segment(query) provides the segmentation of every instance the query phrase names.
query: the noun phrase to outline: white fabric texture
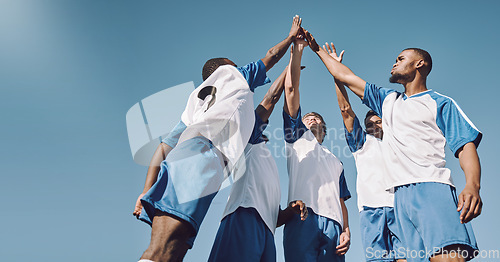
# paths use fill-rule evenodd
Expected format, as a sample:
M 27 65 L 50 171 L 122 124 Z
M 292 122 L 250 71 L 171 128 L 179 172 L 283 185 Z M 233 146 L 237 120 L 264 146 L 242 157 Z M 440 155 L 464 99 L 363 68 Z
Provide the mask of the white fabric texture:
M 394 194 L 386 191 L 385 176 L 387 176 L 387 170 L 382 153 L 382 140 L 366 133 L 366 140 L 361 149 L 360 149 L 353 153 L 357 171 L 357 177 L 356 188 L 358 199 L 358 208 L 360 212 L 362 211 L 364 206 L 376 208 L 381 207 L 394 207 Z
M 200 135 L 205 137 L 210 140 L 213 144 L 223 155 L 228 162 L 229 171 L 233 168 L 238 159 L 242 156 L 245 147 L 251 135 L 255 119 L 253 106 L 253 93 L 250 89 L 246 80 L 235 66 L 225 65 L 220 67 L 196 89 L 192 92 L 181 118 L 187 127 L 179 139 L 178 144 L 189 139 Z M 215 94 L 215 98 L 211 95 L 206 96 L 203 100 L 198 97 L 201 90 L 208 86 L 214 86 L 217 90 Z
M 288 203 L 297 200 L 301 200 L 317 214 L 334 220 L 343 226 L 343 221 L 342 210 L 340 202 L 340 189 L 339 182 L 343 169 L 342 163 L 338 160 L 336 156 L 318 142 L 311 131 L 307 130 L 298 140 L 293 143 L 285 142 L 286 146 L 287 164 L 289 179 Z
M 232 186 L 228 201 L 223 216 L 224 217 L 234 212 L 238 207 L 255 208 L 268 228 L 274 234 L 278 218 L 281 193 L 280 194 L 279 173 L 275 161 L 270 151 L 265 143 L 263 142 L 256 144 L 252 144 L 248 143 L 244 151 L 245 158 L 241 158 L 231 176 L 234 182 Z

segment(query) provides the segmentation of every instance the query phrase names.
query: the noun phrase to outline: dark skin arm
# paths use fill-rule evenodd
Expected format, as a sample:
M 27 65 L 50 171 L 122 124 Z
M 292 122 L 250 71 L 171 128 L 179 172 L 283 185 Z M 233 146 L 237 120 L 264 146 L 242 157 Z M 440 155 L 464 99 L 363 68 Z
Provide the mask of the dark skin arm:
M 161 162 L 165 159 L 168 154 L 173 148 L 165 143 L 160 143 L 155 152 L 150 162 L 143 191 L 139 196 L 136 203 L 133 213 L 134 216 L 138 217 L 141 213 L 142 208 L 142 204 L 140 200 L 149 190 L 153 186 L 157 179 L 160 168 Z
M 457 211 L 461 211 L 460 216 L 461 223 L 466 223 L 470 221 L 481 214 L 483 204 L 479 193 L 480 189 L 481 169 L 480 163 L 476 148 L 473 142 L 469 142 L 462 147 L 458 152 L 459 161 L 462 169 L 464 172 L 466 180 L 466 184 L 463 190 L 458 197 L 458 204 Z
M 305 36 L 308 42 L 310 47 L 319 57 L 325 65 L 333 77 L 343 83 L 353 92 L 359 97 L 363 99 L 366 81 L 365 81 L 353 73 L 349 68 L 338 61 L 334 58 L 330 56 L 326 50 L 320 48 L 313 36 L 306 30 L 304 30 Z
M 308 214 L 307 208 L 305 204 L 300 200 L 295 200 L 297 201 L 292 201 L 286 209 L 282 210 L 281 209 L 278 215 L 277 226 L 278 227 L 279 227 L 285 224 L 292 219 L 293 216 L 297 214 L 300 215 L 302 221 L 303 221 L 307 218 Z
M 265 96 L 261 102 L 256 109 L 256 112 L 265 123 L 268 120 L 273 110 L 275 105 L 279 100 L 283 92 L 285 79 L 288 69 L 288 65 L 277 79 L 273 83 L 267 92 Z
M 302 32 L 301 24 L 302 20 L 298 15 L 293 18 L 292 26 L 289 33 L 288 37 L 270 49 L 268 51 L 265 57 L 261 59 L 265 66 L 267 71 L 269 71 L 283 56 L 286 52 L 292 42 L 294 41 L 298 34 Z

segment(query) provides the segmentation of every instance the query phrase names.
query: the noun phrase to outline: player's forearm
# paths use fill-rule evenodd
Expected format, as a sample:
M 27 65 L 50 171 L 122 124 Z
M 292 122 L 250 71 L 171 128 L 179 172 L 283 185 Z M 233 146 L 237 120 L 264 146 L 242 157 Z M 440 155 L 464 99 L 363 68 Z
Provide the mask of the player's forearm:
M 172 149 L 173 148 L 164 143 L 160 143 L 160 144 L 157 148 L 150 162 L 150 164 L 147 172 L 146 179 L 143 191 L 143 193 L 146 193 L 154 184 L 157 180 L 159 171 L 160 171 L 161 167 L 161 163 Z
M 283 56 L 284 55 L 295 38 L 295 36 L 290 35 L 282 41 L 276 45 L 269 49 L 266 55 L 262 60 L 266 68 L 266 71 L 269 71 Z
M 343 83 L 336 79 L 334 79 L 334 81 L 336 92 L 338 103 L 344 123 L 345 127 L 346 127 L 348 132 L 352 132 L 354 123 L 354 119 L 355 115 L 353 110 L 352 109 L 349 101 L 348 96 Z
M 347 208 L 343 199 L 341 199 L 341 203 L 343 219 L 343 231 L 345 232 L 349 232 L 350 235 L 349 227 L 349 223 L 348 212 Z
M 288 72 L 285 79 L 285 98 L 284 111 L 288 114 L 293 118 L 297 118 L 298 111 L 300 104 L 300 96 L 299 89 L 300 75 L 301 65 L 302 49 L 294 48 L 289 65 Z
M 348 86 L 349 89 L 362 99 L 364 95 L 364 87 L 366 82 L 357 76 L 346 66 L 339 62 L 328 54 L 324 49 L 320 48 L 315 53 L 317 54 L 333 77 Z
M 285 79 L 288 69 L 288 65 L 277 79 L 273 83 L 267 92 L 265 96 L 259 106 L 258 106 L 256 111 L 259 116 L 264 122 L 268 120 L 273 110 L 275 105 L 279 100 L 283 92 Z
M 459 160 L 461 167 L 464 172 L 466 181 L 466 187 L 468 186 L 473 188 L 479 191 L 480 187 L 481 173 L 481 169 L 480 162 L 475 145 L 471 142 L 464 145 L 462 149 L 459 153 Z

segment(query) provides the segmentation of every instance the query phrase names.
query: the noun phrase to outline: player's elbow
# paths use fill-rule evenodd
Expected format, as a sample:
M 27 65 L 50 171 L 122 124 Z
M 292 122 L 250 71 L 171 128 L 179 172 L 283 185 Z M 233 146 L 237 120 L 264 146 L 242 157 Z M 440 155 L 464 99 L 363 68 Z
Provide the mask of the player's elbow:
M 270 63 L 275 63 L 278 59 L 279 58 L 279 54 L 278 49 L 273 47 L 274 48 L 269 49 L 266 55 L 266 57 L 272 62 Z

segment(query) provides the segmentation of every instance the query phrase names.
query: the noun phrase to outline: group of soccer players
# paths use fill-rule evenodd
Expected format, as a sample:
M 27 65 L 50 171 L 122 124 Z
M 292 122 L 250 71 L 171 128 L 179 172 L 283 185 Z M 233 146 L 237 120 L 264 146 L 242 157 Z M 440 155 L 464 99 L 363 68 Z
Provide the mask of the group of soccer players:
M 264 58 L 239 68 L 228 58 L 209 59 L 203 67 L 203 83 L 191 93 L 179 123 L 159 145 L 149 167 L 143 193 L 139 196 L 133 214 L 152 226 L 151 242 L 139 261 L 181 261 L 194 242 L 195 237 L 213 199 L 227 176 L 233 182 L 228 201 L 208 261 L 276 261 L 275 228 L 285 224 L 283 240 L 285 261 L 343 261 L 350 245 L 350 234 L 347 209 L 344 202 L 351 197 L 345 180 L 343 166 L 339 159 L 322 145 L 327 129 L 322 116 L 314 112 L 302 115 L 299 90 L 302 52 L 308 47 L 317 54 L 333 77 L 347 142 L 356 162 L 358 205 L 360 213 L 361 236 L 367 261 L 465 261 L 473 258 L 477 245 L 469 221 L 481 214 L 480 181 L 480 164 L 476 149 L 482 135 L 452 99 L 427 88 L 426 79 L 432 68 L 431 56 L 423 49 L 411 48 L 401 51 L 392 69 L 390 82 L 402 84 L 405 92 L 380 87 L 366 82 L 341 63 L 343 54 L 338 55 L 333 44 L 320 47 L 312 35 L 301 26 L 302 19 L 295 15 L 288 37 L 269 50 Z M 277 166 L 266 144 L 268 139 L 263 133 L 276 104 L 284 92 L 283 125 L 289 183 L 287 207 L 280 208 L 280 187 Z M 266 74 L 284 55 L 292 44 L 289 64 L 271 86 L 258 106 L 254 109 L 253 94 L 255 88 L 270 82 Z M 446 143 L 458 159 L 466 177 L 465 189 L 457 196 L 449 170 L 445 165 L 445 147 Z M 345 85 L 370 108 L 364 120 L 365 131 L 351 107 Z

